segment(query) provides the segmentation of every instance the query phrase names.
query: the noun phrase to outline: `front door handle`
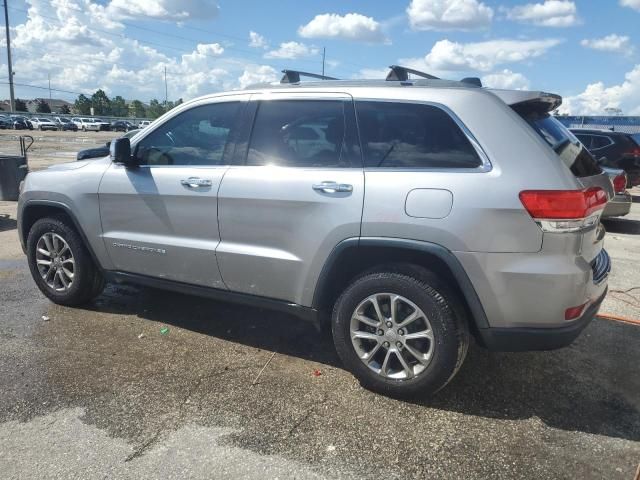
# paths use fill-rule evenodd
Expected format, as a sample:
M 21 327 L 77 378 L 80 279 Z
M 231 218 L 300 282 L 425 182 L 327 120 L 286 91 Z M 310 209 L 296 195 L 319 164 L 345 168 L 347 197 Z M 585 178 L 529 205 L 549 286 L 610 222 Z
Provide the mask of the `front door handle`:
M 339 183 L 332 181 L 324 181 L 319 184 L 315 184 L 311 187 L 316 191 L 327 193 L 348 193 L 353 191 L 353 186 L 349 184 L 345 184 Z
M 211 187 L 213 182 L 209 179 L 204 179 L 197 177 L 190 177 L 187 179 L 182 179 L 180 183 L 184 186 L 191 188 L 198 188 Z

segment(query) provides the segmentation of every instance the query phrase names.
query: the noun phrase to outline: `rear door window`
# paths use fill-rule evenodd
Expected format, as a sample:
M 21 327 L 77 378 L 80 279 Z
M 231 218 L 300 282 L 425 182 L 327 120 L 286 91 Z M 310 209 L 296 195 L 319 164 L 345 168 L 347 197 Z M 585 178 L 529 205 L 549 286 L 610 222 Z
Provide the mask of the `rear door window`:
M 358 123 L 366 168 L 475 168 L 483 165 L 480 157 L 462 130 L 444 110 L 432 105 L 394 102 L 361 101 L 356 103 Z
M 556 119 L 547 113 L 542 113 L 534 111 L 526 112 L 521 112 L 516 110 L 533 129 L 556 153 L 576 177 L 588 177 L 601 174 L 602 172 L 596 161 L 587 148 L 563 125 Z
M 268 165 L 294 167 L 319 168 L 343 168 L 362 165 L 355 164 L 348 139 L 345 117 L 345 102 L 341 100 L 272 100 L 259 103 L 250 140 L 246 164 L 250 166 L 263 166 Z

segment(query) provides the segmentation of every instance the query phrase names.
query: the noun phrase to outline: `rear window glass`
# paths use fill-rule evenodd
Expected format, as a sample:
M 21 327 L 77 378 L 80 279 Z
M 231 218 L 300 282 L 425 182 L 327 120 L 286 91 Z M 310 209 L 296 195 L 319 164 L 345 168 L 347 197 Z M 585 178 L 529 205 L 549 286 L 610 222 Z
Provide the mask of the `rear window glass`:
M 634 140 L 636 144 L 640 146 L 640 133 L 632 135 L 632 139 Z
M 450 116 L 441 109 L 431 105 L 404 103 L 365 101 L 356 104 L 359 127 L 366 167 L 388 168 L 475 168 L 482 165 L 482 161 L 466 136 Z
M 577 177 L 587 177 L 600 174 L 602 171 L 594 158 L 584 145 L 563 125 L 556 119 L 546 113 L 532 112 L 524 113 L 518 112 L 534 130 L 556 153 L 572 172 Z

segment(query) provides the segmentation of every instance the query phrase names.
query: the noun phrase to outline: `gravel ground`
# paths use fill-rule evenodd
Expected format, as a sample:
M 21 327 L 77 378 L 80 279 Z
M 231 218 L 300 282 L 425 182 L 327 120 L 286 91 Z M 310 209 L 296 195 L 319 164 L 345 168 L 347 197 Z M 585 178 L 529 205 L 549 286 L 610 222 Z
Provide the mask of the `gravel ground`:
M 53 305 L 40 294 L 32 281 L 16 236 L 15 203 L 0 202 L 0 470 L 2 478 L 373 478 L 548 478 L 631 479 L 640 461 L 640 326 L 597 318 L 571 347 L 552 352 L 490 353 L 473 345 L 463 367 L 452 383 L 429 401 L 402 402 L 367 392 L 340 366 L 329 336 L 282 314 L 137 287 L 111 286 L 90 306 L 74 309 Z M 617 293 L 640 284 L 640 202 L 628 218 L 607 222 L 607 247 L 614 261 L 609 295 L 600 311 L 640 319 L 640 291 Z M 254 384 L 255 378 L 274 353 L 274 357 Z M 83 136 L 105 139 L 108 135 L 88 133 Z

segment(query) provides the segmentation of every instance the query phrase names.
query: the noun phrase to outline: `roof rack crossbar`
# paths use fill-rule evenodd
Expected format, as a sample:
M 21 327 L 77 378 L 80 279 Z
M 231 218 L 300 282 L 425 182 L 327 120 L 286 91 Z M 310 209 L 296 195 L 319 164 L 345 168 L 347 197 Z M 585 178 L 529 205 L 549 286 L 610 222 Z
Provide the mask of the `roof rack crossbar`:
M 387 81 L 407 81 L 409 78 L 409 73 L 426 79 L 438 80 L 440 78 L 430 74 L 406 67 L 397 65 L 391 65 L 389 68 L 391 69 L 386 78 Z
M 336 78 L 322 75 L 318 74 L 300 71 L 294 70 L 290 70 L 286 69 L 282 70 L 283 76 L 280 82 L 281 84 L 294 83 L 300 83 L 300 77 L 308 77 L 323 80 L 339 80 Z

